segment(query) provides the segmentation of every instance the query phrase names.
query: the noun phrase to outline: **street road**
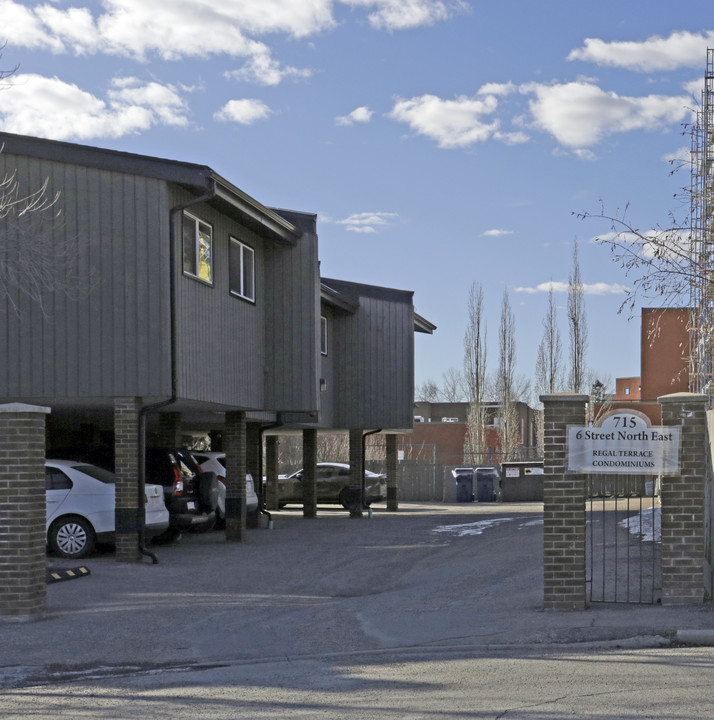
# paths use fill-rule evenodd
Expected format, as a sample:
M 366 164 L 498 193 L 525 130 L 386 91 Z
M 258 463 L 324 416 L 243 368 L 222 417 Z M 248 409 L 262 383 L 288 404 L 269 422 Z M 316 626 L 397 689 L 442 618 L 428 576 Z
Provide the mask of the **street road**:
M 90 576 L 48 586 L 47 618 L 29 624 L 0 624 L 0 720 L 15 718 L 197 718 L 439 718 L 622 718 L 713 718 L 712 649 L 676 647 L 670 642 L 677 629 L 714 627 L 711 605 L 687 610 L 650 605 L 602 605 L 573 613 L 542 610 L 542 506 L 538 504 L 403 504 L 396 515 L 376 505 L 373 518 L 351 519 L 338 508 L 321 508 L 317 519 L 303 519 L 299 507 L 274 513 L 274 530 L 252 530 L 244 543 L 226 543 L 220 533 L 187 536 L 177 545 L 156 548 L 160 564 L 117 564 L 110 552 L 86 560 Z

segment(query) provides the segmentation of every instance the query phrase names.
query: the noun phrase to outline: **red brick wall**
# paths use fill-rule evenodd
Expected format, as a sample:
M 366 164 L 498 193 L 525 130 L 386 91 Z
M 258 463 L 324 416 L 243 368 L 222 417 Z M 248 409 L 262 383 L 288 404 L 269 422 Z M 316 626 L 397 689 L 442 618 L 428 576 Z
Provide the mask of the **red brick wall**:
M 641 398 L 643 402 L 654 402 L 658 397 L 674 393 L 688 391 L 688 366 L 689 344 L 688 330 L 690 315 L 689 308 L 642 308 L 641 346 Z

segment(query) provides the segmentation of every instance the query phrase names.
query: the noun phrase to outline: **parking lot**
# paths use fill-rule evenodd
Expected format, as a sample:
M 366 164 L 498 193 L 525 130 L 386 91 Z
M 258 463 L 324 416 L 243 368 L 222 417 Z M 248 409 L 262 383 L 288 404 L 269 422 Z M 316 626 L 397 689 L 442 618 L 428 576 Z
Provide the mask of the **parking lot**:
M 156 548 L 159 565 L 116 563 L 111 551 L 90 557 L 83 564 L 91 571 L 87 577 L 49 585 L 46 619 L 33 623 L 4 625 L 1 655 L 5 686 L 42 674 L 112 667 L 147 667 L 326 656 L 345 653 L 485 648 L 661 636 L 680 627 L 711 627 L 711 611 L 707 608 L 686 610 L 656 606 L 600 606 L 580 612 L 542 611 L 542 505 L 538 503 L 402 504 L 398 513 L 388 513 L 381 502 L 374 507 L 373 517 L 351 518 L 338 506 L 321 507 L 317 519 L 304 519 L 298 505 L 273 514 L 274 529 L 252 529 L 243 543 L 226 543 L 221 533 L 189 534 L 175 545 Z M 50 556 L 52 567 L 67 565 Z

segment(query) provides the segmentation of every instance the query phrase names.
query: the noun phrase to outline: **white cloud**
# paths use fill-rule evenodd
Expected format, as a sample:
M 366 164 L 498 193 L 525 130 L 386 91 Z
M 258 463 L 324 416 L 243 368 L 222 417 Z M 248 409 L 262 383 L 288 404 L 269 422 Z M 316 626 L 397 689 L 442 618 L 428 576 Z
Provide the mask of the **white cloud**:
M 100 53 L 132 57 L 139 60 L 156 55 L 166 60 L 223 55 L 248 58 L 246 65 L 235 72 L 237 78 L 269 85 L 277 84 L 284 78 L 308 77 L 311 71 L 282 66 L 271 58 L 270 48 L 259 38 L 278 33 L 301 39 L 334 28 L 337 24 L 333 14 L 335 0 L 237 0 L 218 4 L 209 0 L 104 0 L 100 3 L 78 0 L 75 7 L 64 9 L 46 2 L 32 4 L 8 0 L 0 0 L 3 38 L 11 38 L 13 46 L 48 50 L 55 53 L 71 52 L 77 55 Z M 343 4 L 366 8 L 371 26 L 393 30 L 428 25 L 446 19 L 468 7 L 463 0 L 336 0 Z
M 155 125 L 184 125 L 188 124 L 186 104 L 175 87 L 154 82 L 143 83 L 135 78 L 116 79 L 105 100 L 96 97 L 73 84 L 33 74 L 24 74 L 14 77 L 12 92 L 3 93 L 3 102 L 0 106 L 0 125 L 3 131 L 37 136 L 60 140 L 105 137 L 118 137 L 146 130 Z
M 254 55 L 241 69 L 227 72 L 224 76 L 237 80 L 268 86 L 276 86 L 285 79 L 306 79 L 312 76 L 312 71 L 308 69 L 300 69 L 290 66 L 281 66 L 279 62 L 271 57 L 267 52 Z
M 497 229 L 490 229 L 481 234 L 482 236 L 491 237 L 496 237 L 508 235 L 513 235 L 513 230 Z
M 624 294 L 628 292 L 628 287 L 617 283 L 610 284 L 602 282 L 592 284 L 582 283 L 582 290 L 585 295 L 607 295 Z M 535 287 L 521 287 L 515 288 L 515 292 L 530 294 L 555 292 L 553 293 L 567 293 L 569 286 L 567 282 L 549 281 L 540 284 Z
M 368 106 L 362 106 L 357 108 L 345 116 L 339 116 L 335 118 L 335 124 L 339 126 L 350 126 L 356 123 L 369 123 L 373 115 L 373 111 L 369 110 Z
M 432 25 L 437 22 L 449 19 L 454 13 L 466 11 L 469 6 L 461 0 L 452 0 L 448 2 L 441 0 L 339 0 L 344 4 L 356 7 L 374 8 L 374 11 L 368 14 L 368 19 L 371 25 L 376 29 L 399 30 Z
M 701 67 L 706 59 L 707 47 L 714 45 L 714 31 L 695 33 L 681 31 L 672 33 L 669 37 L 652 36 L 643 42 L 627 41 L 606 42 L 600 39 L 587 38 L 583 47 L 573 50 L 568 56 L 568 60 L 580 60 L 596 63 L 597 65 L 618 67 L 641 72 L 669 71 L 684 67 Z
M 363 212 L 351 215 L 345 219 L 336 221 L 337 224 L 345 225 L 347 230 L 351 232 L 364 233 L 373 233 L 377 232 L 377 228 L 383 227 L 399 216 L 395 213 L 383 212 Z
M 272 114 L 272 110 L 265 104 L 261 101 L 256 99 L 240 99 L 236 100 L 231 100 L 213 115 L 215 120 L 234 122 L 245 125 L 250 125 L 260 120 L 266 119 Z
M 453 100 L 446 100 L 430 94 L 408 99 L 398 99 L 388 116 L 396 121 L 408 124 L 414 132 L 434 140 L 440 148 L 463 148 L 492 138 L 499 130 L 500 124 L 498 120 L 484 121 L 484 116 L 492 115 L 498 107 L 498 101 L 494 95 L 487 95 L 482 98 L 460 96 Z
M 506 83 L 485 83 L 478 91 L 478 95 L 486 95 L 505 96 L 513 93 L 518 90 L 518 86 L 510 81 Z
M 638 130 L 657 130 L 681 121 L 691 112 L 687 108 L 688 98 L 657 95 L 638 97 L 621 96 L 613 92 L 607 92 L 588 81 L 577 81 L 569 83 L 549 85 L 532 83 L 523 86 L 521 91 L 536 96 L 529 103 L 535 126 L 554 136 L 559 143 L 572 149 L 585 148 L 597 144 L 610 134 Z

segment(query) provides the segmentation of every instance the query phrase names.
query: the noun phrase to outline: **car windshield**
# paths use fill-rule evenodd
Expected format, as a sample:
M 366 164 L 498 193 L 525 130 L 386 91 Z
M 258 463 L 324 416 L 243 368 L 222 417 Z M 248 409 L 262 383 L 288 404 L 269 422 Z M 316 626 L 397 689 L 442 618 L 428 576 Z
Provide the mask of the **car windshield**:
M 86 464 L 88 465 L 78 465 L 74 467 L 74 469 L 99 481 L 106 484 L 116 484 L 115 476 L 113 473 L 96 466 Z

